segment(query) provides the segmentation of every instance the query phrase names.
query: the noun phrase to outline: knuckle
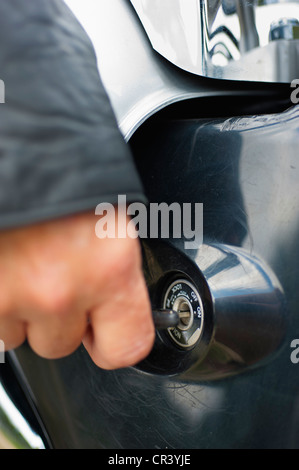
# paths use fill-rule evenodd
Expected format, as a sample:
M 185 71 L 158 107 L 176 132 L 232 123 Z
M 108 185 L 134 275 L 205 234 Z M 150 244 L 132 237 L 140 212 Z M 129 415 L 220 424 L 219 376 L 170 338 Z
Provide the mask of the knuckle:
M 36 309 L 42 313 L 52 315 L 59 314 L 63 314 L 69 311 L 71 307 L 73 297 L 71 289 L 67 285 L 63 283 L 55 283 L 53 284 L 49 284 L 46 286 L 41 287 L 36 286 L 36 287 L 31 294 L 31 301 Z
M 135 272 L 139 271 L 139 267 L 141 266 L 141 257 L 139 244 L 137 240 L 129 239 L 122 240 L 117 240 L 117 245 L 111 257 L 110 257 L 106 266 L 106 277 L 113 281 L 114 280 L 121 280 L 125 281 L 131 277 Z
M 121 349 L 117 349 L 108 353 L 103 355 L 101 359 L 104 364 L 104 368 L 112 370 L 121 368 L 130 367 L 135 365 L 142 360 L 149 354 L 152 347 L 153 341 L 153 337 L 154 336 L 150 335 L 139 340 L 131 342 L 129 346 Z
M 59 329 L 43 327 L 37 327 L 32 325 L 28 328 L 27 337 L 28 341 L 33 351 L 40 356 L 47 359 L 57 359 L 71 355 L 80 345 L 83 337 L 83 332 L 80 331 L 76 334 L 72 333 L 64 334 L 64 330 L 59 328 Z
M 25 326 L 20 322 L 11 318 L 0 321 L 0 343 L 2 340 L 2 345 L 6 351 L 8 351 L 16 348 L 23 344 L 26 338 L 26 333 Z
M 80 343 L 75 341 L 73 344 L 68 343 L 66 344 L 62 342 L 54 348 L 51 344 L 49 345 L 46 343 L 42 345 L 38 344 L 38 345 L 33 341 L 28 341 L 33 351 L 41 357 L 47 359 L 51 360 L 60 359 L 68 356 L 75 352 L 75 350 L 79 347 Z
M 5 351 L 8 351 L 16 349 L 24 343 L 26 339 L 26 334 L 23 332 L 7 339 L 5 339 L 4 337 L 3 342 L 5 346 Z
M 100 334 L 93 337 L 92 346 L 89 350 L 91 357 L 96 364 L 105 369 L 111 370 L 133 366 L 145 358 L 151 352 L 155 337 L 155 330 L 150 315 L 139 323 L 138 318 L 129 318 L 125 322 L 123 318 L 115 318 L 113 323 L 109 325 L 102 321 L 100 330 L 98 330 Z
M 48 344 L 41 345 L 36 343 L 30 339 L 28 341 L 31 348 L 37 355 L 45 359 L 53 360 L 62 358 L 71 354 L 72 350 L 68 348 L 60 347 L 53 348 L 53 347 L 46 345 Z
M 6 318 L 11 315 L 10 314 L 12 310 L 12 298 L 7 294 L 9 293 L 1 292 L 0 297 L 0 318 Z

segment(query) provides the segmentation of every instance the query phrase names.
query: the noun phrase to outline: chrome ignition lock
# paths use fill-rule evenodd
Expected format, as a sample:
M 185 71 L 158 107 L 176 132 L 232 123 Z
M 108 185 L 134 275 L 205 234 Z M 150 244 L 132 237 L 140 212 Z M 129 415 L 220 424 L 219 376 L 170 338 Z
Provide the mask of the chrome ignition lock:
M 163 308 L 173 310 L 180 313 L 180 320 L 177 326 L 168 328 L 167 332 L 172 340 L 177 345 L 185 349 L 192 348 L 197 343 L 201 336 L 204 324 L 204 312 L 202 300 L 197 290 L 193 284 L 184 279 L 178 279 L 169 286 L 164 297 Z
M 266 263 L 242 248 L 220 244 L 216 245 L 202 245 L 197 249 L 196 258 L 191 259 L 171 245 L 160 242 L 158 244 L 151 242 L 144 251 L 146 255 L 145 273 L 153 309 L 153 316 L 156 327 L 156 335 L 154 345 L 148 357 L 138 365 L 139 369 L 154 374 L 171 376 L 180 374 L 183 382 L 187 380 L 213 380 L 230 376 L 253 367 L 278 353 L 284 346 L 284 340 L 287 330 L 288 308 L 282 287 L 272 270 Z

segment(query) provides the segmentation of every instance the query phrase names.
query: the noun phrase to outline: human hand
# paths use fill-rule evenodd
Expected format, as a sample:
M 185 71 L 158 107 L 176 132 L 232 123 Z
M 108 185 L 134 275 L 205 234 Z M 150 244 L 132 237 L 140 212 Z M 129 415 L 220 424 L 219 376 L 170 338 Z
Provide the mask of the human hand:
M 130 238 L 120 239 L 97 239 L 95 232 L 95 216 L 91 212 L 77 215 L 16 229 L 0 231 L 0 339 L 4 341 L 7 350 L 17 348 L 27 338 L 31 347 L 38 355 L 50 359 L 64 357 L 75 351 L 82 342 L 95 363 L 105 369 L 114 369 L 134 365 L 150 353 L 154 338 L 154 330 L 149 299 L 142 272 L 139 240 Z M 117 224 L 117 210 L 115 218 Z

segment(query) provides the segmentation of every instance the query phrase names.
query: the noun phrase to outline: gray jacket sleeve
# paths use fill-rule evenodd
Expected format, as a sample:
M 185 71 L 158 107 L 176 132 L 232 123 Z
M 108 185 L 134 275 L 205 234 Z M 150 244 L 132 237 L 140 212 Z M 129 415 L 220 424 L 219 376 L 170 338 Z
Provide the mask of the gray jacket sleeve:
M 131 200 L 144 201 L 143 190 L 129 150 L 119 131 L 108 99 L 100 79 L 94 50 L 86 34 L 65 4 L 60 0 L 9 0 L 0 2 L 0 78 L 5 82 L 5 103 L 0 105 L 0 229 L 36 222 L 95 208 L 101 202 L 117 202 L 117 195 L 124 194 Z

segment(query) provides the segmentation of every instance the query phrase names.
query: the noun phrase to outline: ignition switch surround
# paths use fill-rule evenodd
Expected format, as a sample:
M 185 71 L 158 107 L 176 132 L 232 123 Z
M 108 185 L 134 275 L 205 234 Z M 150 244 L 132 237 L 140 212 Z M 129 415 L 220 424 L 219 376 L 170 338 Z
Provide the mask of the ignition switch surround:
M 168 288 L 164 296 L 163 307 L 166 309 L 170 309 L 185 312 L 185 316 L 176 327 L 168 329 L 168 333 L 172 341 L 181 348 L 186 349 L 193 348 L 201 338 L 204 325 L 204 309 L 201 297 L 196 288 L 192 283 L 185 279 L 175 279 Z

